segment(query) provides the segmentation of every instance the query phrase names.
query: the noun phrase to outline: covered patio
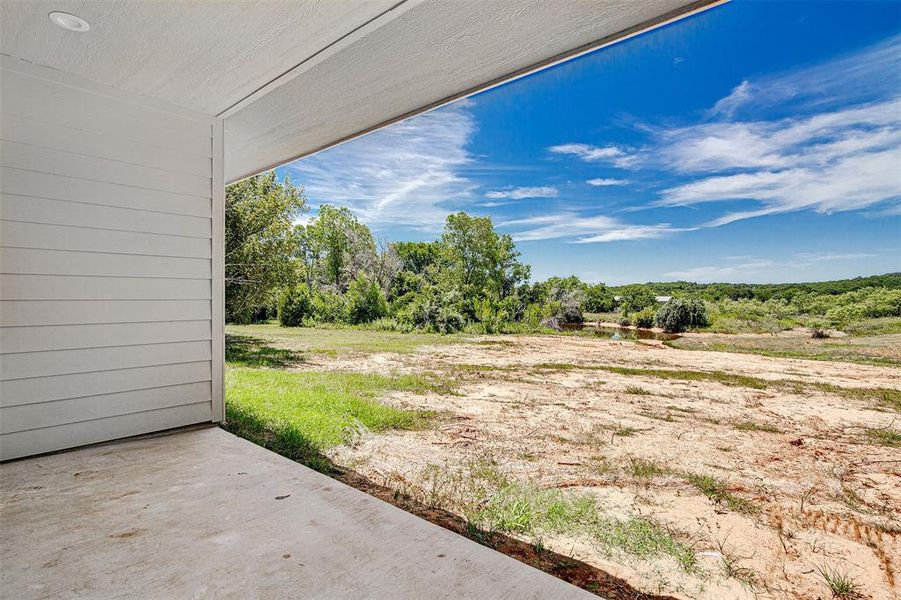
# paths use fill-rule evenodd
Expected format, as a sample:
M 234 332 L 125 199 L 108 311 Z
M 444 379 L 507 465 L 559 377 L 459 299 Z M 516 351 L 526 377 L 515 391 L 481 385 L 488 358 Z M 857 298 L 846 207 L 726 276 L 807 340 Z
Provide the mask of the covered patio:
M 2 595 L 9 598 L 259 597 L 560 598 L 585 596 L 584 592 L 214 427 L 224 419 L 224 227 L 227 184 L 717 5 L 723 0 L 488 1 L 372 0 L 365 2 L 92 2 L 43 0 L 0 3 L 0 446 Z

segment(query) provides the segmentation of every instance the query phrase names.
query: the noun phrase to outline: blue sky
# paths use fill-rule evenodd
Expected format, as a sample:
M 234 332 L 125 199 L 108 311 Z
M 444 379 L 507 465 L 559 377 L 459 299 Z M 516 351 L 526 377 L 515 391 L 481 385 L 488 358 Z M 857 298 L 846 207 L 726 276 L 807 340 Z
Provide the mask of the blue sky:
M 436 239 L 448 213 L 460 210 L 492 217 L 499 230 L 512 235 L 536 279 L 569 274 L 610 284 L 675 280 L 749 282 L 816 281 L 901 270 L 901 2 L 743 2 L 739 0 L 371 134 L 278 169 L 304 188 L 314 214 L 320 203 L 348 206 L 384 241 Z

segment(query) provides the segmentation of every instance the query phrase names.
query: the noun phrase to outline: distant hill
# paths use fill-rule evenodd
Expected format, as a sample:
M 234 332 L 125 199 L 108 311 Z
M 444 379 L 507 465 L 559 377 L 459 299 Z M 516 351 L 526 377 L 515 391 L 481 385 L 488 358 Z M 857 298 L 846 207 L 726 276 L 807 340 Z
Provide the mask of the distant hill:
M 638 286 L 647 287 L 653 294 L 661 296 L 686 295 L 706 298 L 712 300 L 750 298 L 765 300 L 772 298 L 781 298 L 790 299 L 800 293 L 828 294 L 835 295 L 870 287 L 880 287 L 894 289 L 901 289 L 901 272 L 872 276 L 821 282 L 772 284 L 713 283 L 705 284 L 684 281 L 668 282 L 653 282 L 623 286 L 610 287 L 611 292 L 618 294 Z

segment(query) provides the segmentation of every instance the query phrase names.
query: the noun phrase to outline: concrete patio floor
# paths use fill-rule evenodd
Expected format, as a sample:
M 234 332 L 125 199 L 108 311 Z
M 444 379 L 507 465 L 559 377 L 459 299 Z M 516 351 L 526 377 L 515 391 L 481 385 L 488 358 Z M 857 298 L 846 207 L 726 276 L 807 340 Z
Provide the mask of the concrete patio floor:
M 6 598 L 468 598 L 591 598 L 586 592 L 403 511 L 222 430 L 211 428 L 119 442 L 0 465 L 0 564 L 0 595 Z

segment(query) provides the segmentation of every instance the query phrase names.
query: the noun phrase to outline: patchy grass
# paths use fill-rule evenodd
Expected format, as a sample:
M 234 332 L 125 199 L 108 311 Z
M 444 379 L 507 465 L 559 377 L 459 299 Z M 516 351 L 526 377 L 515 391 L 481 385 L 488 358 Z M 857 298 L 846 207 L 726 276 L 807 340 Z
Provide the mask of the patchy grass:
M 867 430 L 867 436 L 873 443 L 888 447 L 897 448 L 901 448 L 901 432 L 888 428 L 872 428 Z
M 276 347 L 298 352 L 307 352 L 334 356 L 351 353 L 373 353 L 382 352 L 405 353 L 414 352 L 423 346 L 467 342 L 467 337 L 460 335 L 446 335 L 369 330 L 356 328 L 294 327 L 284 327 L 274 324 L 226 325 L 226 334 L 240 336 L 252 336 Z
M 627 394 L 638 395 L 650 395 L 651 392 L 639 386 L 630 385 L 626 387 L 623 391 Z
M 618 551 L 645 560 L 661 556 L 670 556 L 685 570 L 690 572 L 696 565 L 695 553 L 690 547 L 680 542 L 668 531 L 647 518 L 633 517 L 624 519 L 602 514 L 594 497 L 587 495 L 568 495 L 558 490 L 541 489 L 525 484 L 511 484 L 502 488 L 477 512 L 470 518 L 468 530 L 477 535 L 476 539 L 485 538 L 487 532 L 496 532 L 529 535 L 540 542 L 544 534 L 565 533 L 577 535 L 598 544 L 607 552 Z
M 754 354 L 777 358 L 796 358 L 823 361 L 838 361 L 881 366 L 901 366 L 901 357 L 897 349 L 901 344 L 901 319 L 894 318 L 869 331 L 857 330 L 848 333 L 864 333 L 862 337 L 820 339 L 792 336 L 746 336 L 718 335 L 699 337 L 689 336 L 663 342 L 668 346 L 679 349 Z
M 667 474 L 671 471 L 665 467 L 655 462 L 639 458 L 630 458 L 629 472 L 636 478 L 643 479 L 649 479 L 659 475 Z
M 742 431 L 748 431 L 772 433 L 782 433 L 782 430 L 772 425 L 746 420 L 733 423 L 733 427 L 737 430 Z
M 600 517 L 592 528 L 595 540 L 607 551 L 615 549 L 645 560 L 661 556 L 668 556 L 676 560 L 684 571 L 691 572 L 696 568 L 696 555 L 691 547 L 677 540 L 669 531 L 647 518 L 637 517 L 622 519 L 611 517 Z
M 565 495 L 559 490 L 546 490 L 523 484 L 510 484 L 503 487 L 489 499 L 486 505 L 472 516 L 471 520 L 483 530 L 523 534 L 567 532 L 575 531 L 595 518 L 596 505 L 593 497 L 586 495 Z
M 758 508 L 749 501 L 734 494 L 729 491 L 725 483 L 710 475 L 702 475 L 689 473 L 684 475 L 686 481 L 692 485 L 703 494 L 716 503 L 728 506 L 730 509 L 743 514 L 752 514 L 758 512 Z
M 901 412 L 901 390 L 886 388 L 852 388 L 842 387 L 831 384 L 819 382 L 808 384 L 800 383 L 822 391 L 840 396 L 844 398 L 857 400 L 872 401 L 880 406 Z
M 234 433 L 288 457 L 320 470 L 328 470 L 322 451 L 339 444 L 347 443 L 363 430 L 380 431 L 392 429 L 411 429 L 424 426 L 432 415 L 424 412 L 398 409 L 379 402 L 377 397 L 391 391 L 400 390 L 420 393 L 433 389 L 434 385 L 428 378 L 417 376 L 386 377 L 381 375 L 331 372 L 291 372 L 241 368 L 230 368 L 226 378 L 226 392 L 227 428 Z
M 754 389 L 766 389 L 772 382 L 760 378 L 718 371 L 704 371 L 638 368 L 607 365 L 578 365 L 570 363 L 540 363 L 533 366 L 534 369 L 557 371 L 588 370 L 599 370 L 627 376 L 641 376 L 684 381 L 712 381 L 731 386 L 747 387 Z

